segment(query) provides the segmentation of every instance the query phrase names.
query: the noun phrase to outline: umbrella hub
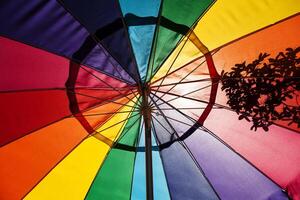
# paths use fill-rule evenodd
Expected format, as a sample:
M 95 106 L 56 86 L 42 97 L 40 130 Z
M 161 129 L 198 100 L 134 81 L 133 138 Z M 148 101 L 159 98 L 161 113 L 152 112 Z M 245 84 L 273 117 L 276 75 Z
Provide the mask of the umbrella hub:
M 149 103 L 148 99 L 150 94 L 151 89 L 150 88 L 148 84 L 145 84 L 141 86 L 140 90 L 140 94 L 142 97 L 142 102 L 140 106 L 140 110 L 141 114 L 145 117 L 143 118 L 150 119 L 151 117 L 152 108 L 151 105 Z

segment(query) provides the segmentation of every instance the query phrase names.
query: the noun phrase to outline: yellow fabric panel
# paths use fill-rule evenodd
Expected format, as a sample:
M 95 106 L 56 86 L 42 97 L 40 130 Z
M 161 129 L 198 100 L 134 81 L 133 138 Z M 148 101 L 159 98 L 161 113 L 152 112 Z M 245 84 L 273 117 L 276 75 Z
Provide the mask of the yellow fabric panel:
M 277 22 L 283 19 L 300 12 L 300 4 L 299 0 L 217 0 L 207 13 L 204 15 L 195 28 L 194 31 L 203 44 L 210 50 L 213 50 L 225 44 L 267 26 Z M 193 59 L 202 55 L 200 51 L 193 45 L 191 41 L 188 41 L 173 66 L 171 71 L 185 64 Z M 155 80 L 162 76 L 164 76 L 166 71 L 177 55 L 182 45 L 181 43 L 164 64 L 155 76 L 153 80 Z
M 218 0 L 204 16 L 199 22 L 194 31 L 203 43 L 211 50 L 212 50 L 224 44 L 248 34 L 252 32 L 272 24 L 299 12 L 300 10 L 300 4 L 299 0 Z
M 51 171 L 24 199 L 47 200 L 78 200 L 83 200 L 93 180 L 107 153 L 111 147 L 97 137 L 91 136 L 84 141 Z M 123 127 L 125 122 L 122 122 L 115 126 L 101 132 L 102 136 L 106 137 L 112 140 L 115 140 Z M 102 126 L 104 127 L 108 127 L 125 119 L 130 113 L 125 112 L 116 114 Z M 119 111 L 129 111 L 133 109 L 130 107 L 125 106 Z M 133 105 L 133 103 L 129 103 L 128 105 Z
M 183 65 L 183 64 L 187 63 L 192 60 L 198 57 L 199 57 L 199 51 L 192 42 L 187 41 L 186 42 L 187 38 L 186 36 L 181 43 L 178 46 L 172 53 L 170 57 L 167 59 L 163 65 L 155 75 L 152 79 L 151 82 L 153 82 L 162 77 L 166 75 L 171 65 L 172 65 L 171 69 L 170 69 L 169 73 L 177 69 Z M 179 53 L 179 57 L 175 60 L 176 55 L 178 55 Z

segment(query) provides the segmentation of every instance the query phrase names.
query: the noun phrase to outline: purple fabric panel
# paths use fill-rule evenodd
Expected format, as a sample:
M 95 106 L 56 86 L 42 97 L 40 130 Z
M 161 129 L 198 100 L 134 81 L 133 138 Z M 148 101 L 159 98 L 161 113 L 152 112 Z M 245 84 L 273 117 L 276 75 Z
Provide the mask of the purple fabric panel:
M 58 3 L 54 0 L 32 0 L 28 1 L 24 0 L 15 0 L 13 1 L 5 0 L 0 2 L 0 34 L 7 37 L 20 41 L 33 46 L 41 48 L 53 53 L 69 58 L 73 57 L 74 53 L 78 51 L 86 41 L 90 34 Z M 82 64 L 88 64 L 96 68 L 100 66 L 102 70 L 114 76 L 121 78 L 124 80 L 129 80 L 129 76 L 120 77 L 118 74 L 111 74 L 112 65 L 105 61 L 105 66 L 104 68 L 102 58 L 113 60 L 109 55 L 108 59 L 100 47 L 96 47 L 96 42 L 94 42 L 93 47 L 98 49 L 98 54 L 89 55 L 89 58 Z M 86 56 L 91 52 L 86 52 Z M 94 58 L 96 56 L 100 58 Z
M 185 142 L 191 151 L 215 189 L 222 199 L 229 199 L 227 200 L 240 199 L 248 200 L 257 199 L 263 200 L 272 199 L 288 199 L 278 186 L 276 185 L 252 166 L 217 140 L 204 131 L 198 130 L 185 140 Z
M 113 75 L 116 77 L 120 78 L 129 82 L 130 83 L 136 83 L 121 66 L 110 56 L 108 56 L 104 54 L 102 49 L 98 46 L 95 46 L 95 47 L 86 57 L 83 61 L 86 65 L 93 66 L 96 70 L 108 73 Z

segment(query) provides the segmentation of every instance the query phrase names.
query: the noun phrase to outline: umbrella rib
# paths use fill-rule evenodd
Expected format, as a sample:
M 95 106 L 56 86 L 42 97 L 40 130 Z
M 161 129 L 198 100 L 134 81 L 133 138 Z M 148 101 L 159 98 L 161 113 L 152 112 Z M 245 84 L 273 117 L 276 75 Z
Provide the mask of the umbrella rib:
M 179 71 L 184 68 L 189 66 L 192 63 L 205 57 L 203 56 L 205 55 L 203 55 L 199 57 L 194 59 L 191 61 L 185 64 L 180 67 L 179 67 L 173 71 L 168 74 L 165 75 L 165 77 L 169 76 Z M 199 68 L 200 66 L 206 62 L 206 60 L 204 60 L 195 67 L 195 68 L 197 68 L 192 70 L 194 71 Z M 163 79 L 163 77 L 162 77 L 158 79 L 151 83 L 154 84 Z M 217 50 L 215 51 L 210 51 L 212 52 L 212 56 L 213 55 L 219 51 Z
M 172 62 L 167 71 L 166 74 L 164 75 L 162 80 L 158 86 L 158 87 L 156 91 L 155 90 L 155 95 L 158 89 L 159 91 L 159 89 L 161 85 L 164 81 L 166 77 L 165 75 L 169 73 L 169 72 L 173 66 L 180 54 L 186 44 L 188 40 L 187 38 L 186 41 L 185 39 L 184 43 L 177 54 L 176 54 L 175 58 Z M 186 37 L 189 37 L 192 32 L 193 31 L 189 31 L 188 36 Z
M 114 124 L 106 128 L 101 130 L 101 129 L 98 131 L 94 131 L 96 132 L 92 134 L 93 136 L 109 129 L 116 126 L 117 125 L 122 123 L 125 122 L 125 121 L 130 119 L 140 114 L 138 113 L 133 115 L 132 114 L 129 118 L 128 116 L 127 118 L 117 122 L 117 123 Z
M 96 113 L 83 115 L 81 115 L 85 117 L 92 116 L 107 115 L 119 114 L 124 113 L 139 112 L 137 111 L 118 111 L 116 112 L 109 112 L 103 113 L 99 112 L 101 113 Z M 76 116 L 71 116 L 73 118 Z
M 197 101 L 202 103 L 206 103 L 206 104 L 209 102 L 202 100 L 198 99 L 194 99 L 190 97 L 186 97 L 186 95 L 188 95 L 202 90 L 207 88 L 211 86 L 211 84 L 207 86 L 205 86 L 203 87 L 193 91 L 187 93 L 183 95 L 180 95 L 173 93 L 168 92 L 170 91 L 166 92 L 162 91 L 158 91 L 159 93 L 163 93 L 163 95 L 159 97 L 162 99 L 162 96 L 163 98 L 166 94 L 168 95 L 177 96 L 175 97 L 174 98 L 167 101 L 168 102 L 175 100 L 179 98 L 183 98 Z M 164 104 L 162 103 L 160 104 L 158 105 L 160 105 Z M 155 96 L 157 96 L 156 94 Z
M 188 126 L 192 126 L 192 125 L 184 122 L 171 117 L 166 115 L 165 113 L 165 116 L 166 118 L 177 122 Z M 160 114 L 156 112 L 155 114 L 161 115 Z M 163 111 L 162 108 L 161 111 Z M 154 116 L 153 115 L 153 117 L 154 117 Z
M 178 83 L 177 82 L 173 83 L 164 84 L 159 86 L 157 85 L 149 86 L 152 88 L 164 87 L 169 86 L 184 84 L 194 83 L 203 82 L 210 81 L 213 79 L 209 78 L 204 78 L 206 79 L 199 79 L 188 81 L 186 81 Z
M 197 91 L 194 91 L 184 95 L 179 95 L 172 93 L 168 93 L 168 95 L 171 95 L 176 96 L 175 98 L 167 100 L 164 102 L 168 102 L 168 103 L 175 100 L 179 98 L 184 98 L 189 100 L 196 101 L 202 103 L 208 104 L 210 102 L 202 100 L 193 98 L 191 97 L 186 97 L 186 95 L 188 95 L 198 91 L 198 88 Z M 215 107 L 216 105 L 218 109 L 220 108 L 229 110 L 235 112 L 234 110 L 233 110 L 229 107 L 216 103 L 214 103 Z M 159 105 L 159 106 L 166 103 L 163 102 L 157 105 Z M 218 83 L 213 83 L 216 84 Z M 160 90 L 159 92 L 161 92 Z
M 100 98 L 89 95 L 84 94 L 77 92 L 69 91 L 72 93 L 88 97 L 93 98 L 99 100 L 101 100 L 103 102 L 109 102 L 125 106 L 129 107 L 133 107 L 135 106 L 130 106 L 130 105 L 117 102 L 115 101 L 117 100 L 110 100 L 108 99 L 104 100 Z M 126 97 L 124 96 L 118 96 L 119 97 L 118 99 Z M 129 95 L 132 95 L 130 94 L 129 94 L 125 96 L 127 96 L 127 99 Z M 134 96 L 131 100 L 131 102 L 133 98 L 135 98 Z M 135 103 L 134 100 L 133 102 Z
M 160 124 L 161 127 L 165 130 L 172 136 L 174 133 L 172 133 L 162 124 L 161 123 L 154 115 L 152 115 L 153 119 L 159 124 Z
M 100 127 L 106 123 L 108 121 L 114 116 L 116 115 L 113 115 L 109 117 L 106 121 L 102 123 L 97 125 L 94 129 L 95 130 L 96 129 L 100 129 Z M 138 106 L 136 103 L 134 106 L 133 105 L 130 111 L 132 112 L 135 112 Z M 126 118 L 129 119 L 127 118 L 131 115 L 127 115 Z M 120 111 L 122 107 L 117 110 Z M 136 101 L 139 101 L 139 97 L 138 100 Z
M 300 79 L 300 77 L 269 77 L 271 76 L 267 77 L 263 76 L 259 77 L 258 76 L 255 76 L 251 77 L 242 77 L 236 78 L 232 77 L 228 78 L 222 78 L 221 81 L 231 79 L 238 79 L 236 80 L 243 79 L 253 79 L 257 78 L 272 79 L 276 78 L 293 79 Z M 211 81 L 213 79 L 211 78 L 204 78 L 206 79 L 201 79 L 188 81 L 177 83 L 170 83 L 161 85 L 159 86 L 161 87 L 177 85 L 184 84 L 194 83 L 201 82 Z M 152 85 L 151 88 L 155 88 L 160 87 L 157 85 Z
M 65 87 L 56 87 L 51 88 L 42 88 L 26 89 L 11 90 L 3 91 L 5 90 L 0 91 L 0 95 L 2 93 L 9 93 L 26 92 L 35 92 L 44 91 L 61 90 L 69 90 Z M 74 87 L 74 89 L 91 90 L 101 90 L 110 91 L 111 89 L 107 87 L 83 87 L 79 86 L 81 87 Z M 118 88 L 121 90 L 129 90 L 127 89 L 131 87 L 115 87 Z M 136 90 L 135 88 L 134 90 Z
M 197 107 L 199 108 L 195 107 L 181 107 L 183 108 L 179 107 L 180 108 L 176 107 L 177 109 L 182 110 L 194 110 L 192 109 L 197 110 L 205 109 L 207 107 Z M 174 110 L 171 108 L 161 108 L 161 110 Z M 221 109 L 223 108 L 215 107 L 213 108 L 216 109 Z M 154 108 L 154 109 L 151 110 L 158 110 Z M 161 103 L 160 105 L 162 105 Z
M 220 197 L 211 183 L 205 174 L 199 163 L 197 161 L 190 150 L 189 149 L 187 145 L 186 145 L 184 141 L 174 139 L 186 150 L 186 151 L 191 158 L 198 169 L 199 171 L 205 179 L 212 189 L 218 198 L 219 200 L 220 198 Z M 164 119 L 172 129 L 174 132 L 177 138 L 180 138 L 176 130 L 175 129 L 166 117 L 164 113 L 160 109 L 157 105 L 156 102 L 154 102 L 155 106 L 156 106 L 163 117 Z M 153 100 L 151 96 L 149 97 Z M 158 98 L 155 94 L 154 96 L 156 96 Z
M 106 85 L 119 93 L 122 94 L 120 91 L 113 87 L 105 81 L 95 75 L 91 73 L 87 70 L 85 68 L 81 68 L 83 69 L 87 72 L 89 73 L 97 79 L 104 83 Z M 131 93 L 136 97 L 135 93 L 131 90 Z M 133 102 L 134 104 L 135 102 L 130 99 L 127 97 L 128 99 L 129 100 Z
M 202 62 L 192 70 L 185 76 L 181 79 L 180 78 L 179 82 L 170 88 L 169 88 L 167 92 L 169 92 L 170 91 L 178 85 L 178 83 L 180 83 L 185 79 L 197 69 L 204 63 L 206 62 L 204 61 Z M 161 96 L 161 97 L 162 98 L 164 95 Z
M 183 49 L 187 43 L 188 39 L 190 36 L 192 32 L 191 28 L 190 30 L 187 35 L 188 36 L 184 36 L 188 38 L 184 41 L 184 42 L 178 53 L 176 55 L 174 59 L 169 67 L 162 80 L 158 86 L 157 90 L 155 91 L 155 95 L 156 93 L 159 89 L 167 76 L 166 76 L 170 71 L 176 61 L 181 53 Z M 172 50 L 172 53 L 174 50 L 176 49 Z M 154 75 L 155 77 L 156 72 Z M 159 70 L 160 69 L 156 70 L 159 71 Z M 162 64 L 161 66 L 163 66 Z

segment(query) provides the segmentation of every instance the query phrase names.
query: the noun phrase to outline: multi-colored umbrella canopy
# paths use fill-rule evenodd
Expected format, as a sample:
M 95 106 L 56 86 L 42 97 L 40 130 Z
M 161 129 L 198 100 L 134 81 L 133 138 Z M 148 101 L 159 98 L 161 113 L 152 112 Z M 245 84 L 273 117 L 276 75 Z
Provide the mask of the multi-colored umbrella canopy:
M 56 199 L 163 199 L 300 199 L 300 40 L 300 3 L 296 0 L 216 0 L 91 0 L 87 1 L 73 0 L 1 0 L 0 5 L 0 108 L 0 199 Z

